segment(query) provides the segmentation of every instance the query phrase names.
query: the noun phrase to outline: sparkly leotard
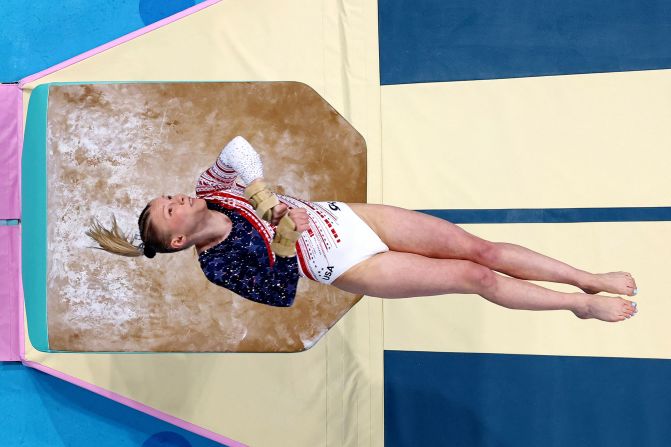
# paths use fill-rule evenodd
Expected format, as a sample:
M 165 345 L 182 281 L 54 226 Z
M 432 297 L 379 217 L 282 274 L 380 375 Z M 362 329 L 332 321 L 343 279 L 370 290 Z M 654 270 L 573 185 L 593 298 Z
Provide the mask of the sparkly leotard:
M 229 236 L 222 242 L 200 253 L 199 262 L 205 275 L 211 282 L 224 287 L 239 295 L 256 302 L 281 307 L 288 307 L 293 303 L 299 276 L 296 257 L 277 257 L 271 268 L 271 260 L 264 240 L 254 226 L 235 209 L 227 209 L 214 202 L 208 202 L 208 208 L 226 214 L 231 220 L 233 225 Z
M 258 217 L 250 204 L 244 197 L 244 185 L 236 182 L 238 175 L 246 185 L 263 176 L 262 164 L 259 155 L 243 137 L 236 137 L 226 145 L 214 165 L 200 175 L 196 188 L 197 197 L 207 200 L 208 208 L 224 213 L 231 219 L 233 226 L 231 233 L 224 241 L 200 254 L 199 259 L 202 270 L 210 281 L 250 300 L 275 306 L 290 306 L 294 300 L 298 278 L 303 277 L 322 283 L 329 284 L 355 264 L 389 249 L 372 230 L 344 202 L 311 202 L 277 194 L 278 200 L 290 208 L 304 208 L 308 216 L 309 228 L 304 231 L 296 244 L 297 256 L 287 258 L 275 257 L 270 247 L 276 227 Z

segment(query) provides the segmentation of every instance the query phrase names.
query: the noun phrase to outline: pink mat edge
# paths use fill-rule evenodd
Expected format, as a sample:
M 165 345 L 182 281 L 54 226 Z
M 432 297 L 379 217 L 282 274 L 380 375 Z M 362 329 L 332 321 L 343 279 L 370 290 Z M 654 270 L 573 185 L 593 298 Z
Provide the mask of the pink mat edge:
M 128 398 L 53 369 L 36 362 L 27 360 L 25 356 L 25 342 L 24 311 L 22 279 L 19 272 L 18 284 L 19 294 L 18 298 L 19 338 L 19 358 L 23 365 L 46 373 L 137 410 L 196 434 L 231 447 L 249 447 L 244 444 L 180 419 Z M 25 84 L 43 77 L 102 52 L 206 8 L 222 0 L 206 0 L 206 1 L 114 40 L 23 79 L 19 81 L 18 88 L 22 89 Z M 19 155 L 21 156 L 23 144 L 22 118 L 19 123 Z M 18 110 L 19 116 L 23 116 L 23 102 L 22 95 L 18 95 Z M 19 250 L 19 265 L 21 262 L 21 250 Z
M 24 85 L 31 82 L 95 55 L 159 28 L 183 18 L 222 1 L 223 0 L 207 0 L 203 2 L 186 9 L 180 12 L 132 32 L 107 43 L 85 52 L 79 55 L 20 80 L 18 84 L 19 88 L 23 88 Z
M 12 285 L 16 293 L 16 297 L 14 300 L 10 299 L 8 316 L 10 329 L 10 338 L 8 352 L 4 352 L 0 353 L 5 361 L 20 361 L 22 357 L 23 339 L 22 335 L 23 327 L 23 292 L 20 277 L 21 266 L 20 245 L 17 249 L 17 266 L 18 278 L 14 278 Z M 18 162 L 18 169 L 17 178 L 18 184 L 19 204 L 20 206 L 21 180 L 21 174 L 20 163 L 22 150 L 23 136 L 22 130 L 23 126 L 22 112 L 23 110 L 21 89 L 15 84 L 4 84 L 10 89 L 15 87 L 16 97 L 16 116 L 20 118 L 16 120 Z M 21 240 L 19 227 L 19 233 L 17 239 L 19 246 Z M 20 220 L 20 208 L 18 217 Z
M 7 344 L 0 352 L 0 360 L 4 362 L 15 362 L 21 360 L 21 338 L 18 329 L 22 327 L 19 320 L 21 312 L 19 308 L 22 304 L 21 295 L 21 288 L 19 278 L 20 274 L 14 276 L 10 270 L 8 277 L 9 289 L 8 312 L 2 314 L 0 317 L 6 320 L 9 331 L 9 339 Z M 16 226 L 7 226 L 2 228 L 7 229 L 10 240 L 10 247 L 20 243 L 20 229 Z M 20 257 L 16 255 L 17 267 L 16 271 L 20 273 Z M 20 253 L 20 247 L 16 247 L 16 253 Z M 14 256 L 10 250 L 10 258 Z
M 20 181 L 21 177 L 20 160 L 22 141 L 22 134 L 21 130 L 22 124 L 21 114 L 22 110 L 22 105 L 20 104 L 22 97 L 21 89 L 14 83 L 7 83 L 5 84 L 0 84 L 0 88 L 3 92 L 2 95 L 11 98 L 10 95 L 15 95 L 18 107 L 18 114 L 11 118 L 8 116 L 1 116 L 2 125 L 6 126 L 8 122 L 14 128 L 14 132 L 16 132 L 16 137 L 15 141 L 18 146 L 17 157 L 18 167 L 16 191 L 20 196 Z M 3 219 L 13 220 L 14 219 L 20 219 L 20 197 L 18 205 L 14 202 L 11 204 L 19 208 L 9 213 L 5 216 L 3 211 Z M 6 122 L 5 118 L 9 118 Z M 15 123 L 11 121 L 15 119 Z M 10 209 L 13 208 L 10 204 Z M 15 211 L 17 214 L 13 215 Z

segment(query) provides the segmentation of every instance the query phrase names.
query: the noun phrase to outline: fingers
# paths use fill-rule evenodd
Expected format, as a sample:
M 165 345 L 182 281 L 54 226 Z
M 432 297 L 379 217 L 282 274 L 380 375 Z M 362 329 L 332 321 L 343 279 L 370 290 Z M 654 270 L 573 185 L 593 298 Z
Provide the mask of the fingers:
M 289 218 L 296 224 L 296 231 L 304 231 L 308 229 L 309 223 L 307 212 L 304 208 L 295 208 L 289 209 L 286 204 L 281 203 L 272 208 L 272 215 L 271 224 L 278 225 L 281 218 L 288 214 Z
M 277 225 L 282 217 L 287 214 L 288 209 L 287 205 L 281 203 L 272 208 L 272 217 L 270 223 L 274 225 Z
M 290 215 L 291 218 L 294 222 L 296 226 L 296 230 L 295 231 L 301 232 L 306 230 L 310 227 L 309 226 L 308 220 L 306 216 L 305 217 L 301 215 Z
M 296 226 L 296 231 L 300 231 L 299 232 L 307 230 L 309 226 L 309 222 L 307 212 L 304 208 L 294 208 L 289 210 L 288 214 Z

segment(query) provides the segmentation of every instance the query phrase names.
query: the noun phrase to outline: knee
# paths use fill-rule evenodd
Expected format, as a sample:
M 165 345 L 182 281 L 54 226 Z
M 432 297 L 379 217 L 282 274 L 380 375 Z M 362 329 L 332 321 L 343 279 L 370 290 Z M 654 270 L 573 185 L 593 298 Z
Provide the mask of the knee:
M 500 244 L 494 242 L 484 241 L 479 241 L 473 251 L 473 256 L 472 260 L 477 263 L 485 266 L 489 266 L 496 265 L 500 258 L 501 248 Z
M 496 285 L 497 279 L 496 274 L 490 269 L 477 263 L 469 262 L 466 266 L 466 281 L 471 292 L 480 294 L 485 291 L 491 290 Z

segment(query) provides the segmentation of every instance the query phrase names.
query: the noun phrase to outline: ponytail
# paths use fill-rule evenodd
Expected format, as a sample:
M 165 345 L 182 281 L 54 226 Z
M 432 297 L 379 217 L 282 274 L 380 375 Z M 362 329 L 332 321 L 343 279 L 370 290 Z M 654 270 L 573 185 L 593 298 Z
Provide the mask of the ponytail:
M 168 235 L 161 234 L 152 226 L 150 214 L 150 204 L 147 204 L 141 213 L 138 219 L 139 237 L 143 242 L 137 246 L 133 244 L 134 238 L 129 235 L 123 233 L 117 223 L 115 216 L 112 214 L 112 225 L 110 229 L 105 228 L 100 222 L 94 219 L 91 224 L 90 229 L 85 233 L 98 243 L 99 247 L 95 247 L 106 251 L 115 254 L 128 257 L 136 257 L 144 255 L 148 258 L 153 258 L 158 253 L 170 253 L 182 250 L 183 248 L 176 249 L 169 246 L 170 239 Z
M 124 234 L 118 224 L 114 215 L 112 215 L 112 225 L 110 229 L 105 228 L 98 220 L 93 220 L 89 229 L 86 234 L 97 242 L 100 247 L 93 247 L 115 254 L 128 257 L 136 257 L 144 255 L 150 258 L 155 257 L 156 251 L 151 247 L 145 247 L 144 243 L 136 246 L 132 243 L 133 239 L 130 235 Z

